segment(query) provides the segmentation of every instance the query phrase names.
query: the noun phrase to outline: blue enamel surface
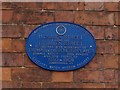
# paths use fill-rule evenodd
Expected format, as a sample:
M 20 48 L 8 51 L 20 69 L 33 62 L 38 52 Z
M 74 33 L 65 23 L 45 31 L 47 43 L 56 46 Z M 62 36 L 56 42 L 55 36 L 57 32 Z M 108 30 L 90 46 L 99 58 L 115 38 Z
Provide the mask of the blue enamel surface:
M 83 27 L 77 24 L 66 22 L 52 22 L 40 26 L 33 30 L 29 36 L 26 42 L 26 51 L 31 61 L 37 65 L 45 69 L 50 70 L 61 71 L 65 71 L 74 70 L 80 68 L 84 66 L 90 62 L 94 56 L 96 52 L 96 45 L 95 40 L 91 33 Z

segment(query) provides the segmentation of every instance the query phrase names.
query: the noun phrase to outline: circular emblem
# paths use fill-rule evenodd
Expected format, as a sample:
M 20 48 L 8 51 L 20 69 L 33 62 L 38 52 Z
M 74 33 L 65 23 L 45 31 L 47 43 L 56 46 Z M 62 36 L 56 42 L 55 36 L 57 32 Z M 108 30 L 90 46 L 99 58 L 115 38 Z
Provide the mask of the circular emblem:
M 62 25 L 58 26 L 56 29 L 56 33 L 59 35 L 64 35 L 66 32 L 66 28 Z
M 76 69 L 81 68 L 86 65 L 91 61 L 94 56 L 96 52 L 96 45 L 95 40 L 91 33 L 83 27 L 77 24 L 65 22 L 51 22 L 53 23 L 48 23 L 40 26 L 33 30 L 29 36 L 26 42 L 26 51 L 28 55 L 28 56 L 32 62 L 41 67 L 48 70 L 63 71 L 75 70 Z

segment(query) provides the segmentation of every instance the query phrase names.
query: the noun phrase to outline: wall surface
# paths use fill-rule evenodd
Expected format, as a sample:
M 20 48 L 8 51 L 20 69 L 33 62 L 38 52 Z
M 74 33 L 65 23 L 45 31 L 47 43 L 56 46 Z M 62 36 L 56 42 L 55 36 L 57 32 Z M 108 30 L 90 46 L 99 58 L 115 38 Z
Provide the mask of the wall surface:
M 3 88 L 118 88 L 118 69 L 119 71 L 118 64 L 118 57 L 120 57 L 120 53 L 118 49 L 119 47 L 120 49 L 120 36 L 118 30 L 120 30 L 119 16 L 120 14 L 119 3 L 114 3 L 110 2 L 106 3 L 83 3 L 85 2 L 75 3 L 41 3 L 34 3 L 36 2 L 28 3 L 30 2 L 22 3 L 4 2 L 1 9 L 2 13 L 2 69 L 2 84 Z M 25 43 L 28 36 L 31 31 L 36 27 L 47 22 L 53 22 L 56 21 L 63 21 L 72 22 L 83 25 L 85 27 L 93 34 L 96 40 L 97 47 L 97 51 L 96 55 L 92 61 L 86 66 L 84 68 L 73 71 L 65 72 L 60 72 L 48 71 L 41 68 L 35 65 L 29 60 L 25 50 Z

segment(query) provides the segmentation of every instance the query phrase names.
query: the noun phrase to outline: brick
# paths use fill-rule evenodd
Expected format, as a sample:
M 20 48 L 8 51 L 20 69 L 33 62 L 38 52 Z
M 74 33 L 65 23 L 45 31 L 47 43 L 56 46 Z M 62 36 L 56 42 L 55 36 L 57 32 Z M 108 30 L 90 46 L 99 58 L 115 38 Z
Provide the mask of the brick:
M 22 4 L 21 6 L 22 3 L 18 2 L 2 2 L 2 9 L 14 9 L 21 8 Z
M 61 82 L 57 83 L 43 83 L 42 88 L 82 88 L 82 85 L 79 83 L 66 83 L 68 82 L 64 83 L 59 83 Z
M 104 84 L 102 83 L 43 83 L 42 88 L 80 88 L 78 89 L 83 88 L 104 88 Z
M 96 54 L 94 58 L 93 57 L 92 61 L 88 63 L 89 64 L 85 66 L 85 68 L 94 69 L 102 69 L 103 68 L 104 60 L 104 55 L 100 54 Z
M 77 9 L 80 10 L 84 10 L 84 2 L 78 2 L 78 4 Z
M 42 5 L 42 9 L 48 9 L 46 10 L 50 9 L 51 10 L 55 9 L 55 2 L 44 2 Z
M 5 81 L 11 81 L 11 68 L 2 68 L 2 80 Z
M 118 87 L 119 89 L 118 83 L 105 83 L 105 88 L 117 90 L 119 90 Z M 116 88 L 118 89 L 115 89 Z
M 13 18 L 13 10 L 2 10 L 2 23 L 11 23 Z
M 83 83 L 82 86 L 82 88 L 92 88 L 94 90 L 95 88 L 99 89 L 100 88 L 105 88 L 105 84 L 103 83 Z
M 0 38 L 0 54 L 2 51 L 2 38 Z
M 55 8 L 58 10 L 76 10 L 77 8 L 78 3 L 76 2 L 59 2 L 55 3 Z
M 105 27 L 99 26 L 87 26 L 86 29 L 87 27 L 88 31 L 90 31 L 96 40 L 97 39 L 104 39 L 104 31 Z
M 24 8 L 30 8 L 35 9 L 33 8 L 41 9 L 42 7 L 42 2 L 21 2 L 21 7 Z
M 37 10 L 26 9 L 25 11 L 24 9 L 24 19 L 23 23 L 26 24 L 33 24 L 33 25 L 46 23 L 49 22 L 53 22 L 54 20 L 54 12 L 44 12 Z M 29 17 L 27 16 L 30 15 Z
M 12 3 L 8 2 L 4 3 L 6 2 L 2 2 L 2 9 L 7 8 L 9 8 L 9 5 Z
M 111 54 L 109 53 L 118 54 L 118 41 L 111 41 L 105 40 L 107 41 L 102 40 L 98 40 L 96 41 L 97 47 L 97 53 L 106 53 Z
M 12 45 L 12 40 L 8 38 L 2 38 L 2 52 L 10 52 L 12 50 L 12 46 L 11 43 Z
M 34 8 L 32 9 L 38 8 L 42 8 L 42 2 L 2 2 L 2 8 L 4 9 L 8 9 L 9 8 L 13 9 L 24 8 L 22 9 L 27 8 Z
M 39 67 L 37 65 L 32 62 L 29 58 L 27 54 L 24 54 L 24 66 L 27 67 Z
M 118 2 L 104 2 L 104 7 L 106 11 L 119 11 L 118 4 Z
M 12 80 L 17 81 L 19 80 L 25 82 L 25 81 L 28 82 L 47 82 L 51 81 L 51 72 L 40 68 L 14 68 L 16 69 L 12 69 Z
M 2 37 L 23 37 L 24 33 L 23 27 L 22 26 L 8 25 L 3 25 L 2 28 Z
M 23 82 L 23 84 L 22 88 L 41 88 L 41 83 L 39 82 Z
M 2 84 L 2 88 L 21 88 L 22 86 L 21 82 L 19 81 L 3 81 Z
M 119 70 L 115 70 L 115 78 L 117 80 L 115 80 L 117 84 L 119 81 Z
M 120 42 L 118 42 L 118 54 L 120 54 Z
M 0 17 L 0 22 L 2 22 L 2 10 L 0 8 L 0 13 L 1 19 Z
M 81 70 L 83 69 L 74 71 L 74 82 L 99 82 L 103 81 L 104 78 L 102 74 L 102 71 L 92 70 Z
M 24 61 L 23 56 L 23 54 L 19 53 L 3 53 L 2 56 L 2 66 L 23 66 Z
M 21 8 L 16 8 L 18 9 L 8 9 L 2 10 L 2 23 L 5 24 L 22 24 L 24 19 L 24 16 L 23 11 L 25 11 Z
M 103 65 L 104 65 L 104 68 L 109 68 L 118 69 L 118 55 L 113 55 L 107 54 L 109 55 L 104 55 L 105 59 L 105 61 Z
M 120 18 L 120 12 L 116 12 L 115 15 L 115 23 L 116 25 L 120 25 L 120 21 L 119 16 Z
M 85 2 L 85 10 L 95 10 L 99 11 L 100 10 L 104 10 L 104 3 L 102 2 Z
M 110 83 L 115 83 L 117 78 L 115 78 L 115 70 L 104 70 L 103 72 L 104 78 L 104 82 L 110 82 L 108 83 L 112 82 Z
M 13 21 L 12 19 L 11 23 L 18 24 L 23 24 L 24 20 L 24 16 L 25 16 L 23 12 L 25 10 L 21 8 L 16 8 L 18 9 L 14 9 L 13 17 Z
M 109 27 L 105 29 L 105 39 L 109 39 L 112 40 L 110 39 L 117 40 L 119 39 L 118 32 L 118 27 Z
M 25 39 L 13 39 L 12 42 L 12 52 L 25 52 Z
M 60 12 L 55 12 L 55 21 L 62 21 L 73 22 L 74 20 L 75 13 L 71 11 L 64 11 Z
M 76 12 L 75 15 L 75 23 L 89 25 L 114 25 L 115 21 L 114 23 L 114 13 L 110 12 L 95 12 L 91 11 L 93 12 L 86 11 L 82 11 L 80 12 Z
M 0 68 L 0 81 L 2 81 L 2 68 Z M 1 83 L 0 82 L 0 84 L 1 84 Z
M 53 72 L 52 75 L 52 82 L 72 82 L 73 80 L 73 72 Z
M 37 26 L 24 26 L 24 30 L 25 32 L 24 36 L 26 39 L 29 35 Z
M 2 29 L 2 25 L 0 25 L 0 37 L 2 37 L 2 31 L 3 33 Z

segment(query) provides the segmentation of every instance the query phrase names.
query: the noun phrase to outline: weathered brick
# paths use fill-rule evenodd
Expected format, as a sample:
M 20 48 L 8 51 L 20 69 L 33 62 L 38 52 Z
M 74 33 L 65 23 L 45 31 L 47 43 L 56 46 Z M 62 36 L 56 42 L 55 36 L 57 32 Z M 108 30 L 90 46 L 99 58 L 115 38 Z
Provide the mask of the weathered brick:
M 120 90 L 117 88 L 119 88 L 118 84 L 119 85 L 118 83 L 105 83 L 105 88 L 113 90 Z
M 23 24 L 24 19 L 24 15 L 25 16 L 23 12 L 25 10 L 21 8 L 17 8 L 19 9 L 14 9 L 13 17 L 13 21 L 12 19 L 11 23 L 18 24 Z
M 10 25 L 3 25 L 2 28 L 2 37 L 23 37 L 24 33 L 23 27 L 22 26 Z
M 119 16 L 120 18 L 120 12 L 116 12 L 115 15 L 115 23 L 116 25 L 120 25 L 120 21 Z
M 78 89 L 83 88 L 104 88 L 104 84 L 102 83 L 43 83 L 42 88 L 80 88 Z
M 2 23 L 11 23 L 13 18 L 13 10 L 2 10 Z
M 98 10 L 96 11 L 100 10 L 104 10 L 104 3 L 102 2 L 85 2 L 85 10 Z
M 92 61 L 88 63 L 89 64 L 85 66 L 85 68 L 96 69 L 103 69 L 104 67 L 103 68 L 104 60 L 104 55 L 98 54 L 96 54 Z
M 115 83 L 118 78 L 115 77 L 115 70 L 104 70 L 103 72 L 104 78 L 104 82 L 110 82 Z
M 42 2 L 2 2 L 2 8 L 5 9 L 9 9 L 7 8 L 11 9 L 15 9 L 24 8 L 22 9 L 26 8 L 30 8 L 35 9 L 36 8 L 41 9 L 42 7 Z
M 11 4 L 11 2 L 2 2 L 2 9 L 9 8 L 10 8 Z
M 24 54 L 24 66 L 27 67 L 39 67 L 37 65 L 32 62 L 29 58 L 27 54 Z
M 118 41 L 110 41 L 106 40 L 108 41 L 101 40 L 97 40 L 96 45 L 97 43 L 97 53 L 109 53 L 110 54 L 111 53 L 118 54 Z
M 2 56 L 2 66 L 23 66 L 24 61 L 23 56 L 23 54 L 19 53 L 3 53 Z
M 115 21 L 114 23 L 114 13 L 110 12 L 92 12 L 94 11 L 90 12 L 86 11 L 82 11 L 80 12 L 76 12 L 75 17 L 75 23 L 81 24 L 92 25 L 114 25 Z
M 120 42 L 118 42 L 118 54 L 120 54 Z
M 25 39 L 13 39 L 12 42 L 12 52 L 25 52 Z
M 0 81 L 2 81 L 2 68 L 0 68 Z M 1 83 L 0 82 L 0 84 L 1 84 Z
M 39 82 L 23 82 L 22 86 L 23 84 L 22 88 L 41 88 L 41 83 Z
M 21 81 L 25 81 L 23 82 L 27 81 L 30 82 L 28 81 L 33 82 L 35 82 L 33 81 L 38 82 L 44 82 L 51 81 L 51 72 L 46 70 L 44 70 L 40 68 L 15 68 L 13 69 L 12 70 L 12 80 L 16 81 L 20 80 Z
M 72 82 L 73 80 L 73 72 L 53 72 L 52 75 L 52 82 Z
M 118 31 L 118 27 L 107 27 L 105 30 L 105 39 L 113 39 L 118 40 L 119 38 Z
M 119 11 L 118 4 L 120 3 L 116 2 L 104 2 L 104 7 L 106 11 Z
M 12 48 L 12 44 L 11 46 L 12 43 L 12 40 L 9 38 L 2 38 L 2 52 L 11 52 Z
M 24 26 L 24 30 L 25 32 L 24 36 L 26 39 L 29 35 L 37 26 Z
M 2 88 L 21 88 L 22 86 L 21 82 L 19 81 L 3 81 L 2 84 Z
M 76 2 L 59 2 L 55 3 L 55 8 L 58 10 L 76 10 L 78 5 L 78 3 Z
M 104 39 L 104 31 L 105 27 L 99 26 L 87 26 L 86 28 L 91 32 L 95 39 Z
M 19 2 L 2 2 L 2 9 L 15 9 L 23 7 L 22 6 L 21 4 L 23 3 Z
M 2 17 L 2 11 L 0 8 L 0 16 Z M 0 17 L 0 22 L 2 22 L 2 18 L 1 18 Z
M 104 65 L 104 68 L 113 68 L 118 69 L 118 55 L 114 55 L 108 54 L 103 56 L 105 57 L 105 61 L 103 65 Z
M 55 2 L 44 2 L 42 5 L 42 9 L 51 9 L 49 10 L 53 9 L 51 10 L 55 9 Z
M 43 83 L 42 88 L 82 88 L 82 85 L 79 83 L 62 83 L 58 82 L 60 83 Z
M 44 12 L 37 10 L 26 9 L 25 11 L 24 9 L 24 19 L 23 23 L 26 24 L 35 24 L 33 25 L 37 24 L 41 24 L 49 22 L 53 22 L 54 20 L 54 12 Z M 28 18 L 28 16 L 29 16 L 29 17 Z
M 1 76 L 2 80 L 3 81 L 11 81 L 11 68 L 0 68 L 0 70 L 3 72 L 1 73 L 2 77 Z
M 2 51 L 2 38 L 0 38 L 0 54 Z
M 75 12 L 73 11 L 64 11 L 60 12 L 55 12 L 55 21 L 61 21 L 74 22 L 74 20 Z
M 77 10 L 84 10 L 84 2 L 78 2 Z
M 105 88 L 105 84 L 103 83 L 83 83 L 82 86 L 82 88 L 90 88 L 94 89 L 97 88 L 97 89 L 101 88 Z
M 119 70 L 115 70 L 115 78 L 117 80 L 115 80 L 117 84 L 119 81 Z
M 102 74 L 102 71 L 92 70 L 78 70 L 74 71 L 74 82 L 102 82 L 104 78 Z
M 42 7 L 42 2 L 21 2 L 21 7 L 24 8 L 30 8 L 35 9 L 33 8 L 41 9 Z
M 0 25 L 0 37 L 2 37 L 2 25 Z

